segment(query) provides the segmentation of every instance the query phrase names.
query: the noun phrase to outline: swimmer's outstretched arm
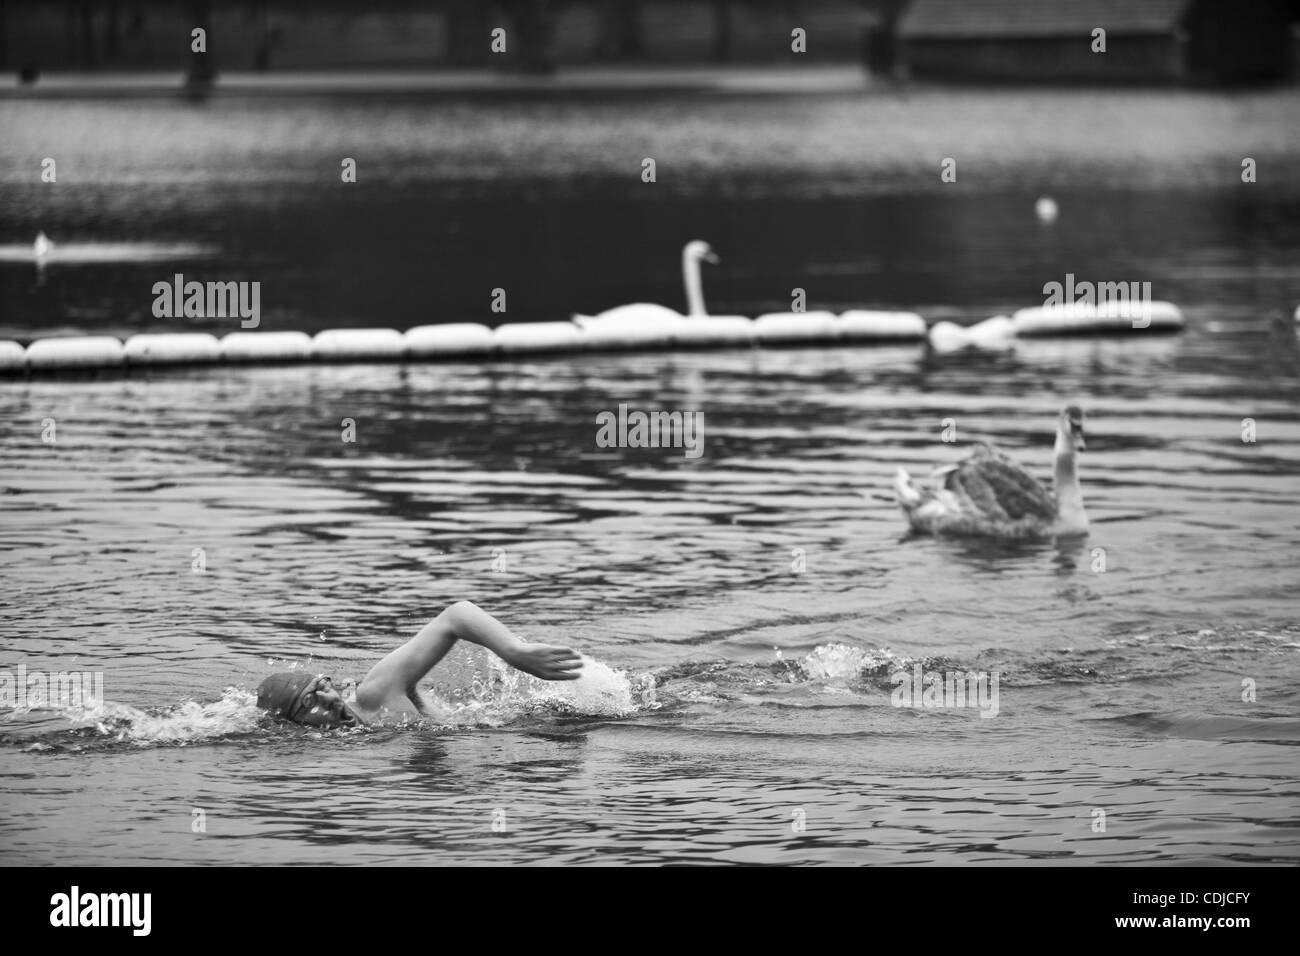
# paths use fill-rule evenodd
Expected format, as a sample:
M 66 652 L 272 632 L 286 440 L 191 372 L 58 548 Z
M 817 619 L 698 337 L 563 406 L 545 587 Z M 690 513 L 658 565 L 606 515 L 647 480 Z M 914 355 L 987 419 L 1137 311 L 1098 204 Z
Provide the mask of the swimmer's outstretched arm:
M 458 640 L 465 640 L 484 647 L 498 655 L 506 663 L 539 678 L 550 680 L 570 680 L 578 678 L 582 665 L 581 658 L 570 649 L 540 644 L 528 644 L 512 634 L 506 626 L 469 601 L 460 601 L 447 608 L 406 643 L 386 656 L 371 669 L 357 689 L 357 701 L 364 707 L 379 707 L 395 692 L 416 701 L 416 685 L 446 654 Z

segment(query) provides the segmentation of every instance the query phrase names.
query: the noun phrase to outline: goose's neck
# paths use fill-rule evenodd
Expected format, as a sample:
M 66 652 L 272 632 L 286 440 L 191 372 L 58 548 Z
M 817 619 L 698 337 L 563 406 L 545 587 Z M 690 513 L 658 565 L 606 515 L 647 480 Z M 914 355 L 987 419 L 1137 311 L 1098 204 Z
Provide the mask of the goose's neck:
M 699 259 L 684 252 L 683 256 L 682 265 L 687 305 L 687 314 L 691 316 L 706 316 L 706 312 L 703 295 L 700 263 Z
M 1078 474 L 1077 453 L 1072 438 L 1062 430 L 1058 430 L 1054 450 L 1054 487 L 1057 504 L 1058 521 L 1061 526 L 1071 528 L 1086 528 L 1087 522 Z

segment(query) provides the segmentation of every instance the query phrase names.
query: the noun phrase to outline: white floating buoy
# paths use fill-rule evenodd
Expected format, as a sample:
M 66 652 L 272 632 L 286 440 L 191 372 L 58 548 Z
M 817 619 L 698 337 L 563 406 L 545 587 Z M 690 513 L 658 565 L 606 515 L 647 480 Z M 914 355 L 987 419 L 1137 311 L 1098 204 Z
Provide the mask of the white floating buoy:
M 17 342 L 9 340 L 0 340 L 0 373 L 12 372 L 24 370 L 27 365 L 26 352 L 22 345 Z
M 938 322 L 929 332 L 929 339 L 932 347 L 939 351 L 950 351 L 963 348 L 975 348 L 986 349 L 1007 348 L 1014 344 L 1015 334 L 1014 324 L 1008 316 L 995 316 L 968 327 L 962 327 L 954 323 L 945 321 Z
M 1139 331 L 1176 331 L 1183 327 L 1184 321 L 1181 311 L 1173 303 L 1158 301 L 1148 303 L 1134 302 L 1107 302 L 1100 306 L 1085 304 L 1069 304 L 1035 307 L 1018 310 L 1012 317 L 1016 334 L 1022 336 Z
M 839 338 L 849 340 L 905 339 L 916 340 L 924 339 L 927 333 L 925 320 L 918 314 L 909 312 L 893 312 L 862 310 L 849 310 L 838 316 L 834 324 Z
M 408 355 L 412 357 L 434 358 L 489 353 L 496 347 L 491 328 L 477 323 L 449 323 L 442 325 L 429 325 L 416 327 L 407 331 L 404 337 Z
M 354 328 L 327 330 L 319 333 L 312 339 L 312 357 L 318 360 L 331 361 L 394 360 L 402 358 L 405 352 L 405 340 L 399 331 L 388 328 Z
M 932 347 L 939 351 L 950 351 L 967 347 L 970 343 L 966 329 L 954 323 L 947 321 L 940 321 L 930 328 L 928 334 L 928 339 Z
M 972 344 L 980 346 L 999 346 L 1009 344 L 1016 335 L 1016 330 L 1013 322 L 1010 317 L 1003 315 L 998 315 L 982 321 L 966 329 L 967 335 Z
M 230 333 L 223 337 L 220 344 L 222 358 L 229 362 L 304 362 L 311 360 L 313 343 L 311 337 L 305 333 L 296 331 L 270 332 L 251 332 L 241 331 Z
M 676 330 L 689 320 L 680 317 L 670 318 L 661 318 L 652 321 L 630 322 L 590 319 L 584 322 L 574 321 L 582 330 L 583 337 L 588 348 L 602 350 L 668 347 L 673 343 Z
M 1040 196 L 1035 203 L 1035 213 L 1040 222 L 1047 223 L 1053 222 L 1057 219 L 1059 212 L 1059 207 L 1055 200 L 1048 196 Z
M 673 343 L 689 347 L 699 347 L 717 345 L 750 345 L 756 341 L 757 334 L 754 321 L 747 316 L 732 315 L 728 316 L 691 316 L 674 328 Z
M 31 343 L 25 351 L 29 368 L 46 370 L 61 369 L 83 369 L 122 366 L 125 360 L 122 343 L 112 336 L 86 336 L 42 339 Z
M 771 313 L 759 316 L 754 321 L 756 334 L 761 342 L 829 341 L 837 337 L 836 315 L 827 311 Z
M 215 336 L 205 333 L 176 333 L 172 334 L 139 334 L 129 337 L 124 344 L 123 351 L 127 363 L 131 365 L 175 364 L 202 364 L 220 361 L 222 348 Z
M 552 321 L 532 323 L 510 323 L 497 327 L 493 334 L 497 348 L 504 353 L 520 353 L 577 350 L 585 348 L 586 343 L 583 331 L 573 322 Z
M 613 308 L 594 316 L 574 312 L 569 318 L 584 331 L 599 327 L 614 328 L 641 328 L 658 327 L 674 325 L 687 317 L 666 307 L 652 304 L 638 303 Z

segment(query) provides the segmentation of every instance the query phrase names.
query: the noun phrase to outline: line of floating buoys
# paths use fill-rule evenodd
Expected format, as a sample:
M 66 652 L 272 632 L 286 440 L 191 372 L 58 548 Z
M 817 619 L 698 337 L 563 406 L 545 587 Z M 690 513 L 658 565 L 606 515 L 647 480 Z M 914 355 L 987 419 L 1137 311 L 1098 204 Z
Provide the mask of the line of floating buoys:
M 206 333 L 175 333 L 171 334 L 138 334 L 128 337 L 123 346 L 124 359 L 128 365 L 191 364 L 206 364 L 221 361 L 221 345 L 214 335 Z
M 1183 329 L 1184 319 L 1176 304 L 1161 301 L 1146 303 L 1135 301 L 1092 305 L 1080 304 L 1033 307 L 1019 310 L 1012 316 L 996 316 L 966 328 L 947 321 L 939 321 L 928 330 L 930 345 L 937 351 L 953 351 L 966 348 L 993 349 L 1010 348 L 1018 337 L 1042 337 L 1085 334 L 1111 334 L 1139 332 L 1174 332 Z
M 26 351 L 20 343 L 8 340 L 0 340 L 0 372 L 15 371 L 21 371 L 26 367 L 27 363 Z
M 1016 334 L 1013 320 L 1006 316 L 995 316 L 972 326 L 964 327 L 945 321 L 937 322 L 929 331 L 929 340 L 933 348 L 938 351 L 951 351 L 968 347 L 987 349 L 1008 348 L 1013 344 Z
M 926 332 L 926 322 L 919 314 L 910 312 L 882 312 L 862 310 L 850 310 L 839 315 L 833 323 L 838 338 L 846 340 L 882 340 L 893 339 L 912 340 L 925 338 Z
M 304 332 L 284 331 L 280 332 L 235 332 L 227 334 L 220 342 L 222 358 L 229 362 L 305 362 L 312 357 L 312 338 Z
M 490 353 L 494 348 L 494 337 L 491 329 L 484 325 L 473 323 L 451 323 L 444 325 L 420 326 L 407 331 L 404 336 L 408 356 L 435 358 L 445 356 L 479 355 Z
M 504 353 L 515 353 L 568 351 L 582 349 L 586 345 L 583 330 L 575 323 L 564 321 L 552 321 L 532 323 L 511 323 L 500 326 L 493 331 L 495 348 Z
M 758 316 L 754 321 L 756 336 L 761 343 L 802 343 L 834 340 L 837 336 L 835 324 L 836 314 L 826 311 L 770 313 Z
M 1111 302 L 1100 305 L 1076 304 L 1041 306 L 1019 310 L 1013 314 L 1012 319 L 1016 335 L 1025 336 L 1143 331 L 1150 332 L 1180 331 L 1185 323 L 1181 311 L 1174 303 L 1162 301 L 1133 302 Z
M 686 316 L 649 323 L 593 321 L 583 325 L 565 321 L 505 324 L 495 329 L 474 322 L 420 326 L 403 333 L 391 328 L 324 330 L 313 337 L 301 332 L 232 332 L 220 339 L 207 333 L 136 334 L 124 343 L 109 335 L 38 339 L 25 348 L 13 341 L 0 341 L 0 374 L 138 366 L 268 362 L 361 362 L 558 352 L 817 343 L 928 340 L 938 350 L 1009 345 L 1016 337 L 1095 332 L 1181 330 L 1184 318 L 1176 306 L 1167 302 L 1105 306 L 1041 307 L 1019 310 L 1013 317 L 997 316 L 967 328 L 941 321 L 929 329 L 917 313 L 853 310 L 844 312 L 770 313 L 754 319 L 743 316 Z
M 653 321 L 627 322 L 604 320 L 593 320 L 581 325 L 584 348 L 597 351 L 610 350 L 631 350 L 651 348 L 672 344 L 678 340 L 679 334 L 695 320 L 678 316 L 658 319 Z
M 35 370 L 73 370 L 123 366 L 125 362 L 123 344 L 116 338 L 109 336 L 89 336 L 85 337 L 52 338 L 37 340 L 26 348 L 26 367 Z
M 718 347 L 742 345 L 751 345 L 756 339 L 754 321 L 749 317 L 737 315 L 723 316 L 694 316 L 684 319 L 672 332 L 673 344 L 688 347 Z
M 312 358 L 323 361 L 358 361 L 391 360 L 402 358 L 406 351 L 406 344 L 402 333 L 394 329 L 384 328 L 347 328 L 322 331 L 312 339 Z

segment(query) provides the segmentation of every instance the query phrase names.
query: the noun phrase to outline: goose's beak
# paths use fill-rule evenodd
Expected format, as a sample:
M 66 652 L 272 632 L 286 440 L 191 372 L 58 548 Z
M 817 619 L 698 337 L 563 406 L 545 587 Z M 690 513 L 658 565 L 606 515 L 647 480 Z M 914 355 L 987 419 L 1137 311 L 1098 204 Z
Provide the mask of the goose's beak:
M 1083 430 L 1081 426 L 1073 429 L 1074 446 L 1076 451 L 1082 451 L 1086 449 L 1086 444 Z
M 701 257 L 703 261 L 716 265 L 720 263 L 720 259 L 717 254 L 710 250 Z

